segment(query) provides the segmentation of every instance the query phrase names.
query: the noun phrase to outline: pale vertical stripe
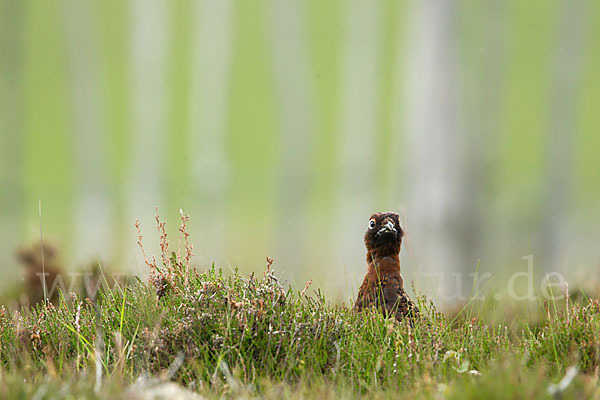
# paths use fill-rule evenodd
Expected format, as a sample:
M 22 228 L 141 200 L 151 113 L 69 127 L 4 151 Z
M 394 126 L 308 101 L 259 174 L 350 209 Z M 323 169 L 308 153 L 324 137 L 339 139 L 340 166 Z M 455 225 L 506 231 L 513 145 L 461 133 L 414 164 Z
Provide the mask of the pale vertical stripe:
M 379 96 L 377 94 L 381 44 L 380 19 L 380 2 L 368 0 L 349 0 L 346 4 L 345 36 L 342 42 L 340 66 L 340 85 L 339 100 L 340 104 L 338 144 L 337 149 L 337 179 L 335 213 L 330 226 L 332 240 L 337 250 L 335 264 L 339 269 L 330 272 L 338 276 L 345 271 L 351 271 L 358 276 L 364 272 L 364 250 L 361 235 L 365 231 L 370 213 L 374 211 L 374 201 L 377 190 L 374 174 L 374 159 L 378 156 L 375 146 L 378 128 L 376 119 Z M 345 283 L 338 280 L 336 290 L 345 290 Z
M 459 250 L 461 238 L 454 230 L 460 225 L 461 179 L 460 151 L 462 144 L 458 134 L 455 108 L 457 96 L 456 85 L 456 67 L 454 49 L 454 20 L 455 4 L 444 0 L 418 1 L 412 3 L 413 13 L 408 27 L 406 55 L 405 130 L 406 138 L 404 156 L 407 187 L 403 188 L 403 193 L 408 194 L 407 211 L 411 222 L 410 232 L 422 274 L 445 274 L 431 278 L 429 283 L 436 294 L 452 296 L 457 289 L 449 287 L 453 278 L 449 271 L 461 270 Z
M 165 113 L 167 50 L 167 0 L 133 0 L 131 4 L 131 51 L 130 74 L 132 106 L 130 154 L 131 160 L 129 178 L 127 185 L 129 217 L 127 223 L 133 224 L 136 218 L 140 218 L 144 232 L 147 253 L 157 254 L 157 235 L 153 229 L 155 224 L 153 219 L 154 207 L 161 204 L 166 152 L 166 128 Z M 143 262 L 140 263 L 139 253 L 135 246 L 135 235 L 132 228 L 131 247 L 131 255 L 136 255 L 137 264 L 143 272 Z
M 276 159 L 279 165 L 278 172 L 278 196 L 275 232 L 276 236 L 278 261 L 291 271 L 302 271 L 306 261 L 306 218 L 309 186 L 308 175 L 311 160 L 310 153 L 315 126 L 314 93 L 314 83 L 311 79 L 309 69 L 309 56 L 307 51 L 304 13 L 301 0 L 271 0 L 269 5 L 272 53 L 279 120 L 278 135 L 280 139 L 279 150 Z
M 228 161 L 226 151 L 226 139 L 233 31 L 233 0 L 201 0 L 194 3 L 194 28 L 192 42 L 192 70 L 190 96 L 189 148 L 193 201 L 198 206 L 193 211 L 195 226 L 204 228 L 195 233 L 197 252 L 200 262 L 221 261 L 224 257 L 224 237 L 226 225 L 226 211 L 228 180 Z
M 407 214 L 406 205 L 408 193 L 405 186 L 404 172 L 406 165 L 404 150 L 406 131 L 404 109 L 406 101 L 405 85 L 406 59 L 411 57 L 406 51 L 407 45 L 406 40 L 407 34 L 411 37 L 412 33 L 408 32 L 404 24 L 409 19 L 406 15 L 407 6 L 396 7 L 395 24 L 399 25 L 396 30 L 396 34 L 392 69 L 390 80 L 392 84 L 391 94 L 390 131 L 390 144 L 391 148 L 388 166 L 391 170 L 388 175 L 389 180 L 386 184 L 388 188 L 388 197 L 385 204 L 390 204 L 400 215 L 400 221 L 405 233 L 401 255 L 401 267 L 406 286 L 415 282 L 418 288 L 420 283 L 410 235 L 411 225 L 411 217 Z
M 476 46 L 472 51 L 478 51 L 481 56 L 473 57 L 469 82 L 470 90 L 466 89 L 462 95 L 468 101 L 464 101 L 460 116 L 460 131 L 466 134 L 464 158 L 468 164 L 465 168 L 466 178 L 465 186 L 470 189 L 464 199 L 465 207 L 471 211 L 468 219 L 461 225 L 461 229 L 469 234 L 469 248 L 465 251 L 472 259 L 480 259 L 502 260 L 506 255 L 506 238 L 510 236 L 517 242 L 523 238 L 516 235 L 508 235 L 506 229 L 500 228 L 510 222 L 501 214 L 494 223 L 490 223 L 493 214 L 489 196 L 490 176 L 493 176 L 499 153 L 503 148 L 499 145 L 503 135 L 502 110 L 507 83 L 507 41 L 509 29 L 508 13 L 510 5 L 503 0 L 484 0 L 482 11 L 481 33 L 474 35 L 479 38 Z M 472 264 L 466 267 L 473 268 Z
M 552 69 L 550 85 L 549 114 L 547 149 L 547 162 L 544 203 L 542 210 L 543 225 L 541 235 L 543 253 L 541 258 L 545 271 L 553 272 L 559 270 L 566 273 L 572 261 L 567 260 L 569 245 L 581 241 L 570 241 L 569 238 L 576 236 L 569 217 L 569 210 L 573 209 L 571 205 L 573 186 L 573 142 L 576 137 L 577 94 L 581 83 L 581 73 L 588 19 L 588 2 L 578 0 L 567 3 L 561 3 L 554 58 L 550 64 Z M 574 252 L 569 256 L 573 258 L 579 257 L 578 252 Z M 576 262 L 586 262 L 582 258 Z
M 98 255 L 106 257 L 111 253 L 112 212 L 108 197 L 106 136 L 105 125 L 105 113 L 102 107 L 101 79 L 98 68 L 98 47 L 94 39 L 95 22 L 91 8 L 91 3 L 77 0 L 64 0 L 62 5 L 68 58 L 68 75 L 70 88 L 72 124 L 75 142 L 76 178 L 77 189 L 75 202 L 74 217 L 76 233 L 73 245 L 73 258 L 78 262 L 87 261 Z

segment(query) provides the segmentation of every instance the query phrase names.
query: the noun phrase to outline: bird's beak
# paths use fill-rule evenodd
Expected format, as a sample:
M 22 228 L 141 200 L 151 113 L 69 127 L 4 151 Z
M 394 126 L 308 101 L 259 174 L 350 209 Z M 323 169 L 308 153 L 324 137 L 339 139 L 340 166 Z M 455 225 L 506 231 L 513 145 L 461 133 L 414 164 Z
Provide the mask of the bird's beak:
M 396 232 L 396 230 L 393 223 L 391 221 L 387 221 L 387 222 L 378 232 L 378 233 L 389 232 Z

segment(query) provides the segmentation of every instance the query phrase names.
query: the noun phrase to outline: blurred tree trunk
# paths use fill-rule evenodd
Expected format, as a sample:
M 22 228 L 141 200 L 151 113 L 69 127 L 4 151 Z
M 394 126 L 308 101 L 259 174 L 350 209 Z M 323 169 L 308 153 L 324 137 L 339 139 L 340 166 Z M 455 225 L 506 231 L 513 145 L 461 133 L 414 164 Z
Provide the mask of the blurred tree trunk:
M 315 116 L 313 92 L 313 84 L 309 70 L 308 60 L 306 23 L 303 18 L 305 14 L 302 1 L 294 0 L 271 0 L 269 6 L 271 31 L 270 35 L 277 97 L 280 108 L 277 113 L 280 117 L 279 122 L 280 141 L 277 162 L 281 167 L 278 172 L 278 204 L 276 214 L 274 231 L 278 257 L 285 261 L 285 268 L 289 271 L 296 271 L 301 275 L 294 277 L 303 281 L 293 283 L 302 285 L 304 280 L 309 279 L 309 272 L 305 267 L 307 262 L 306 233 L 308 204 L 310 183 L 308 179 L 311 165 L 311 151 L 315 128 Z
M 456 4 L 445 0 L 413 1 L 414 13 L 409 27 L 408 46 L 406 117 L 405 168 L 407 187 L 403 192 L 411 194 L 407 201 L 407 211 L 411 224 L 406 227 L 414 245 L 421 275 L 436 292 L 432 294 L 447 300 L 456 300 L 464 293 L 459 283 L 462 279 L 461 274 L 466 268 L 463 237 L 460 233 L 466 218 L 465 196 L 471 195 L 466 192 L 464 177 L 465 173 L 464 154 L 460 152 L 464 147 L 464 140 L 458 131 L 457 108 L 458 91 L 457 84 L 456 35 Z
M 365 263 L 365 253 L 362 236 L 355 233 L 365 231 L 370 214 L 374 211 L 374 201 L 379 190 L 375 187 L 379 180 L 374 175 L 374 160 L 378 153 L 376 147 L 378 127 L 376 119 L 378 104 L 377 89 L 381 47 L 380 26 L 380 3 L 375 1 L 351 0 L 346 3 L 345 38 L 341 41 L 342 45 L 340 67 L 340 95 L 339 130 L 335 157 L 337 161 L 335 200 L 335 211 L 329 225 L 329 229 L 336 254 L 335 265 L 341 265 L 346 271 L 334 270 L 330 272 L 339 292 L 345 290 L 345 281 L 340 281 L 339 276 L 345 276 L 350 270 L 358 285 L 364 273 Z
M 23 176 L 24 124 L 25 115 L 24 102 L 23 72 L 24 68 L 23 41 L 24 31 L 25 3 L 18 1 L 1 1 L 0 6 L 0 183 L 0 239 L 5 250 L 0 256 L 1 272 L 15 271 L 16 259 L 14 251 L 19 245 L 23 237 L 23 208 L 25 200 Z
M 154 225 L 154 206 L 161 206 L 165 166 L 165 116 L 167 45 L 167 0 L 133 0 L 131 4 L 131 41 L 130 78 L 132 95 L 130 154 L 131 160 L 127 191 L 129 207 L 128 218 L 132 226 L 137 217 L 141 220 L 145 238 L 146 254 L 159 254 Z M 135 235 L 131 236 L 130 259 L 139 254 L 139 250 L 135 248 Z M 145 271 L 143 262 L 136 263 L 141 272 Z
M 113 212 L 109 199 L 107 152 L 107 134 L 105 124 L 106 116 L 102 106 L 103 93 L 101 87 L 102 80 L 99 68 L 99 46 L 94 39 L 96 26 L 91 3 L 74 0 L 63 0 L 64 23 L 67 48 L 71 98 L 71 113 L 75 145 L 77 169 L 77 193 L 75 216 L 76 231 L 73 256 L 77 262 L 88 261 L 100 253 L 111 254 L 112 239 L 114 226 Z
M 211 227 L 202 230 L 197 241 L 199 247 L 197 253 L 203 261 L 209 262 L 224 258 L 225 232 L 227 225 L 226 212 L 228 180 L 229 176 L 226 143 L 229 94 L 233 31 L 233 11 L 234 3 L 230 0 L 202 0 L 194 3 L 194 29 L 192 41 L 192 68 L 189 119 L 189 151 L 193 197 L 192 202 L 198 206 L 193 215 L 197 215 L 198 226 Z
M 576 110 L 579 79 L 582 63 L 587 13 L 587 2 L 578 0 L 571 2 L 562 2 L 559 20 L 553 68 L 549 115 L 549 126 L 547 156 L 546 192 L 544 204 L 542 208 L 542 233 L 543 253 L 541 258 L 544 272 L 559 271 L 566 271 L 566 259 L 569 239 L 573 233 L 568 218 L 569 212 L 572 208 L 573 170 L 573 141 L 576 137 Z

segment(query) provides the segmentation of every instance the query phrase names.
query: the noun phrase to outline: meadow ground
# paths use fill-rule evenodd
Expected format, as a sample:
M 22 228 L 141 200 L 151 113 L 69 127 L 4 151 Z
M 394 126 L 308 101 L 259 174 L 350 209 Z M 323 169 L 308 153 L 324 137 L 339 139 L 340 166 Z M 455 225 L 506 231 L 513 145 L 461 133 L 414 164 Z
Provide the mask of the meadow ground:
M 0 399 L 103 398 L 220 398 L 460 398 L 600 398 L 598 376 L 600 361 L 600 305 L 597 300 L 579 295 L 539 303 L 539 313 L 534 317 L 519 317 L 501 322 L 490 313 L 504 307 L 492 297 L 478 304 L 469 303 L 451 316 L 438 312 L 432 303 L 422 296 L 417 300 L 423 315 L 414 325 L 389 321 L 373 310 L 357 314 L 347 305 L 332 304 L 313 288 L 299 291 L 282 285 L 270 267 L 259 276 L 246 276 L 236 273 L 226 275 L 214 268 L 201 273 L 189 268 L 192 249 L 185 244 L 182 254 L 169 253 L 165 245 L 159 265 L 153 259 L 148 261 L 151 271 L 149 282 L 107 285 L 93 301 L 73 293 L 60 297 L 54 304 L 49 302 L 18 309 L 9 307 L 0 309 Z
M 547 304 L 542 319 L 533 324 L 525 320 L 511 324 L 488 324 L 484 315 L 475 315 L 468 306 L 452 319 L 440 313 L 423 298 L 418 298 L 424 317 L 414 325 L 390 322 L 376 312 L 356 313 L 344 306 L 330 305 L 319 293 L 304 294 L 283 288 L 270 271 L 260 277 L 226 276 L 213 269 L 201 274 L 182 269 L 169 276 L 154 275 L 153 282 L 114 287 L 101 292 L 96 302 L 73 295 L 61 298 L 56 306 L 50 303 L 20 310 L 2 309 L 0 317 L 0 398 L 123 397 L 146 398 L 152 394 L 149 388 L 165 390 L 165 382 L 174 382 L 206 397 L 327 398 L 353 397 L 460 398 L 505 398 L 572 397 L 599 398 L 598 369 L 600 362 L 600 305 L 594 300 Z

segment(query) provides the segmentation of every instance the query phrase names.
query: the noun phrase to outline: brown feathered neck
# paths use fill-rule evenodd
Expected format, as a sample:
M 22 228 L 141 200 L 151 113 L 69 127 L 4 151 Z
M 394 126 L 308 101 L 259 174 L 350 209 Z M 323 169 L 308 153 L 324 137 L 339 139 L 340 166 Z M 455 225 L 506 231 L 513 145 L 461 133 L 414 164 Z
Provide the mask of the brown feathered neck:
M 376 246 L 378 247 L 373 248 L 366 244 L 367 252 L 367 263 L 371 259 L 379 259 L 389 257 L 393 257 L 398 258 L 400 250 L 400 242 L 390 242 L 382 245 Z
M 400 264 L 399 253 L 391 251 L 387 249 L 375 249 L 377 250 L 368 251 L 366 257 L 368 272 L 372 271 L 378 274 L 391 275 L 400 275 Z

